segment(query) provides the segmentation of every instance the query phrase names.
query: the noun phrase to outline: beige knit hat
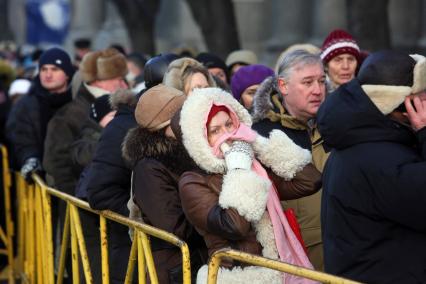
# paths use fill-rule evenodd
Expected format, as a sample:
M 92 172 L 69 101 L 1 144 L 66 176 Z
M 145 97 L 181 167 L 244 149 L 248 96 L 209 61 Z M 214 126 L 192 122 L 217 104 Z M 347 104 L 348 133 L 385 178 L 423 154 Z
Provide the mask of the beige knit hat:
M 160 84 L 147 90 L 140 98 L 137 104 L 135 112 L 135 117 L 137 122 L 141 127 L 146 128 L 150 131 L 157 131 L 169 125 L 171 119 L 178 109 L 180 109 L 186 98 L 184 93 L 174 88 Z
M 80 64 L 80 68 L 79 68 L 81 75 L 83 81 L 87 83 L 92 82 L 96 80 L 105 80 L 114 78 L 119 77 L 124 77 L 128 72 L 126 60 L 125 56 L 115 49 L 113 48 L 107 48 L 107 49 L 99 51 L 90 52 L 84 56 Z

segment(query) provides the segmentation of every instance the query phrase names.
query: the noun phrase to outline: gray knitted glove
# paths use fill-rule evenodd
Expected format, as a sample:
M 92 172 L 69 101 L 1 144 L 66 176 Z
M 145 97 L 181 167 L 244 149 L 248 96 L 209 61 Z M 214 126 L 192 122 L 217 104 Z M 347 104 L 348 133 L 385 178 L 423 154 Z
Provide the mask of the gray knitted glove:
M 31 176 L 32 172 L 37 172 L 42 170 L 41 164 L 39 160 L 37 158 L 31 157 L 33 158 L 28 158 L 25 162 L 20 171 L 21 175 L 23 176 L 26 181 L 31 181 Z

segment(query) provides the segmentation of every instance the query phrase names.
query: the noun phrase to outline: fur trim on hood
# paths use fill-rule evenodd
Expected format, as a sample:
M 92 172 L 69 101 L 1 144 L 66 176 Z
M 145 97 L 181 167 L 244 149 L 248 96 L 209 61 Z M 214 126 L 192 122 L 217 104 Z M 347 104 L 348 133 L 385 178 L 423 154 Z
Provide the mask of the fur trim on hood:
M 134 94 L 131 90 L 121 89 L 119 89 L 114 93 L 110 95 L 110 104 L 112 108 L 112 109 L 116 110 L 118 109 L 120 105 L 136 106 L 138 101 L 138 96 Z
M 271 111 L 278 112 L 280 111 L 276 108 L 271 100 L 271 96 L 275 94 L 280 94 L 276 87 L 276 77 L 270 77 L 263 81 L 257 90 L 254 96 L 253 103 L 252 114 L 253 122 L 257 122 L 267 118 L 267 114 Z
M 364 91 L 373 102 L 380 111 L 385 115 L 389 114 L 401 104 L 402 104 L 407 96 L 418 93 L 426 89 L 426 58 L 421 55 L 416 54 L 414 55 L 410 55 L 416 62 L 413 72 L 413 84 L 411 87 L 403 86 L 381 85 L 368 85 L 366 84 L 361 86 Z
M 207 130 L 205 124 L 206 118 L 211 108 L 212 104 L 225 105 L 232 109 L 236 114 L 241 122 L 251 127 L 252 123 L 251 118 L 247 110 L 239 103 L 234 99 L 232 95 L 218 88 L 207 88 L 194 90 L 193 94 L 187 98 L 180 113 L 180 120 L 179 122 L 182 134 L 182 141 L 189 154 L 198 166 L 209 173 L 215 173 L 224 174 L 226 170 L 225 160 L 216 157 L 213 153 L 207 139 L 206 134 Z M 283 131 L 272 131 L 270 138 L 264 138 L 259 135 L 253 145 L 255 155 L 261 163 L 270 168 L 278 175 L 286 179 L 290 179 L 307 164 L 311 161 L 311 156 L 309 151 L 297 146 Z
M 203 89 L 195 89 L 185 102 L 180 113 L 180 125 L 182 133 L 182 141 L 189 154 L 199 167 L 210 173 L 225 173 L 226 169 L 225 161 L 216 157 L 213 153 L 206 137 L 206 128 L 205 123 L 212 104 L 225 105 L 232 109 L 236 114 L 241 122 L 245 123 L 246 125 L 251 126 L 252 124 L 251 118 L 247 110 L 227 92 L 218 88 L 205 88 Z
M 185 171 L 195 168 L 196 166 L 190 158 L 182 144 L 175 139 L 165 136 L 163 130 L 152 132 L 144 128 L 138 126 L 129 130 L 122 144 L 122 157 L 134 167 L 137 162 L 145 158 L 150 158 L 155 159 L 161 162 L 171 170 L 177 174 L 181 174 Z

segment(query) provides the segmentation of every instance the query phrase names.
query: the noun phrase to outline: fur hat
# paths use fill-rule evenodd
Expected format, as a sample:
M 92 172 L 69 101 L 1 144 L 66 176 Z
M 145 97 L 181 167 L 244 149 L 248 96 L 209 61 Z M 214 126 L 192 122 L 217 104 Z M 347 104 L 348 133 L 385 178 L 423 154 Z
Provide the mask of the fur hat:
M 360 49 L 356 42 L 351 35 L 347 32 L 343 30 L 338 29 L 331 32 L 325 39 L 321 48 L 321 58 L 325 65 L 333 58 L 341 54 L 348 53 L 353 55 L 358 61 Z
M 367 57 L 361 67 L 357 77 L 360 83 L 362 88 L 381 112 L 386 115 L 390 113 L 402 103 L 408 95 L 418 93 L 426 89 L 426 57 L 419 55 L 409 55 L 394 51 L 380 51 L 371 54 Z
M 187 97 L 182 92 L 174 88 L 160 84 L 149 89 L 140 97 L 135 110 L 135 117 L 137 122 L 140 126 L 149 130 L 150 131 L 157 131 L 169 125 L 171 119 L 178 109 L 180 109 Z
M 201 63 L 196 60 L 191 58 L 186 57 L 184 58 L 176 59 L 169 64 L 167 71 L 164 75 L 163 82 L 164 85 L 183 91 L 184 89 L 184 84 L 182 76 L 186 69 L 190 66 L 205 68 Z M 216 86 L 216 85 L 211 75 L 209 73 L 207 80 L 210 86 Z
M 230 70 L 234 64 L 242 64 L 246 65 L 257 64 L 258 60 L 257 56 L 253 51 L 249 50 L 235 50 L 228 55 L 226 59 L 226 65 L 227 65 Z
M 69 55 L 63 50 L 59 48 L 51 48 L 42 53 L 40 58 L 39 61 L 39 68 L 40 70 L 43 65 L 50 64 L 54 65 L 59 68 L 64 71 L 64 72 L 68 77 L 71 80 L 74 74 L 75 70 L 73 66 Z
M 128 71 L 127 68 L 126 57 L 114 48 L 107 48 L 107 49 L 99 51 L 90 52 L 85 55 L 82 60 L 80 64 L 80 70 L 82 79 L 85 83 L 89 83 L 98 80 L 105 80 L 112 79 L 118 77 L 125 77 Z
M 270 76 L 274 76 L 274 71 L 268 67 L 264 65 L 257 64 L 255 65 L 250 65 L 241 67 L 233 76 L 231 79 L 231 86 L 233 95 L 236 100 L 240 100 L 242 94 L 248 87 L 262 83 L 264 79 Z

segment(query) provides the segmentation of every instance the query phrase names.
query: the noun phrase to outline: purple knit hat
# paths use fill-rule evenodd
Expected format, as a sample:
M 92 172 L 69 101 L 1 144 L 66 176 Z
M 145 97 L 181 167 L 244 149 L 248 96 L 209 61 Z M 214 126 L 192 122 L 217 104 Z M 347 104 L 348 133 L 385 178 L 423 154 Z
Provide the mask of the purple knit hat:
M 262 83 L 267 77 L 274 75 L 274 71 L 265 65 L 256 64 L 254 65 L 250 65 L 241 67 L 231 78 L 231 85 L 232 93 L 235 99 L 239 100 L 243 92 L 250 86 Z

